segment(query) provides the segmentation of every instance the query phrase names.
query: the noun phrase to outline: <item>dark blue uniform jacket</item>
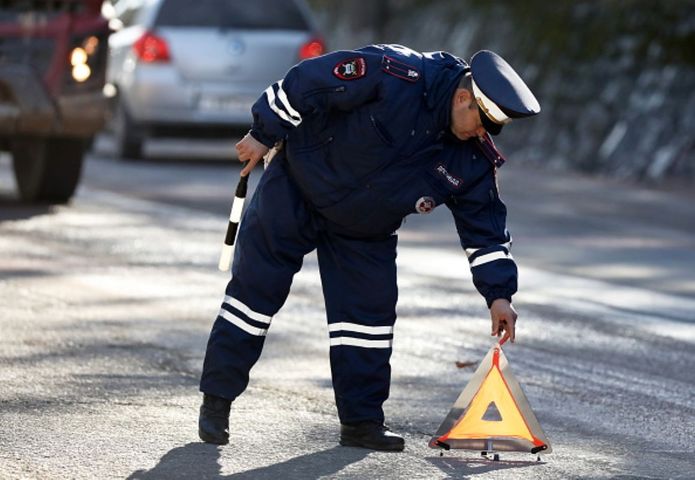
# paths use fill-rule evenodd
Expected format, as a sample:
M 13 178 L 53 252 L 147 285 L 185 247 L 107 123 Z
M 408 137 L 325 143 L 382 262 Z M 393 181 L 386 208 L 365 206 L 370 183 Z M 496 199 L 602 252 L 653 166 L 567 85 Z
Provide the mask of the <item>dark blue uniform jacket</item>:
M 291 175 L 328 229 L 340 234 L 362 238 L 385 236 L 397 230 L 405 216 L 412 213 L 425 213 L 443 203 L 452 211 L 460 239 L 470 261 L 474 283 L 489 304 L 496 298 L 511 298 L 517 287 L 517 270 L 510 253 L 511 239 L 505 227 L 506 210 L 498 195 L 494 164 L 476 140 L 460 142 L 450 134 L 451 97 L 469 66 L 462 60 L 445 52 L 420 54 L 400 45 L 376 45 L 352 51 L 341 51 L 304 61 L 292 68 L 282 80 L 270 86 L 253 106 L 254 124 L 250 134 L 269 147 L 285 139 L 285 150 Z

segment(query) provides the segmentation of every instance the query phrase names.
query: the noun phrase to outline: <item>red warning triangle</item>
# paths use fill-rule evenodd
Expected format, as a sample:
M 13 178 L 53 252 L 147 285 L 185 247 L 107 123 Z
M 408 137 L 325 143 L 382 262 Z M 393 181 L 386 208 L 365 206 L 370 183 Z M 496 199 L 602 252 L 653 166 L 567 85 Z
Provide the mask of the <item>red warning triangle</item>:
M 520 385 L 514 376 L 500 345 L 496 344 L 491 348 L 462 392 L 429 444 L 433 448 L 453 448 L 486 451 L 517 451 L 550 453 L 552 450 L 546 436 L 536 418 Z

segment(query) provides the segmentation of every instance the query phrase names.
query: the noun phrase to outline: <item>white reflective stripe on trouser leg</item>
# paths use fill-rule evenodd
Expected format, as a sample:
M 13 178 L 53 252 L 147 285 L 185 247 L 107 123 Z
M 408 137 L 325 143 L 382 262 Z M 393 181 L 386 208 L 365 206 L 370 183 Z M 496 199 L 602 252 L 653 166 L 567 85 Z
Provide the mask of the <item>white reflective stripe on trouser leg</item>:
M 224 302 L 240 311 L 251 319 L 266 324 L 270 324 L 272 317 L 256 312 L 252 310 L 247 306 L 238 300 L 228 295 L 225 295 Z
M 293 125 L 295 127 L 301 123 L 301 119 L 299 120 L 293 118 L 288 115 L 285 111 L 280 109 L 275 103 L 276 96 L 273 89 L 272 85 L 265 90 L 270 108 L 282 119 Z
M 394 327 L 392 326 L 366 326 L 354 323 L 346 322 L 339 322 L 328 325 L 329 332 L 342 331 L 356 332 L 373 335 L 385 335 L 392 334 Z
M 253 326 L 249 324 L 245 321 L 232 313 L 222 308 L 218 315 L 239 328 L 244 331 L 252 335 L 257 336 L 266 336 L 267 332 L 267 328 L 261 328 Z
M 371 340 L 349 337 L 335 337 L 330 339 L 330 346 L 353 346 L 367 348 L 386 349 L 392 347 L 392 340 Z
M 512 255 L 501 251 L 498 251 L 483 255 L 473 260 L 470 265 L 471 268 L 487 263 L 497 260 L 504 259 L 514 260 L 513 259 Z

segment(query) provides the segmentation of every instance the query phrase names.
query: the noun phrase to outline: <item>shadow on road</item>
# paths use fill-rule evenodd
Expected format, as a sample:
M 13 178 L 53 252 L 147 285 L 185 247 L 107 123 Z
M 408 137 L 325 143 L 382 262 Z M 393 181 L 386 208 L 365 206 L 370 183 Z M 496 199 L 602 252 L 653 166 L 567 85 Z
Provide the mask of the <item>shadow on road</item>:
M 188 164 L 193 167 L 209 167 L 213 168 L 226 167 L 238 165 L 238 162 L 234 161 L 228 157 L 211 157 L 196 153 L 188 154 L 184 153 L 177 155 L 169 153 L 154 155 L 136 159 L 109 157 L 104 157 L 106 161 L 120 162 L 118 163 L 125 168 L 129 166 L 134 167 L 142 166 L 143 167 L 152 167 L 172 165 L 185 168 Z
M 452 457 L 429 457 L 425 459 L 446 474 L 448 479 L 466 480 L 480 474 L 492 471 L 499 471 L 518 468 L 531 467 L 537 467 L 545 464 L 545 462 L 529 461 L 494 461 L 483 459 L 476 459 Z
M 202 138 L 194 139 L 174 137 L 151 138 L 145 141 L 141 158 L 121 158 L 116 155 L 114 139 L 111 134 L 105 132 L 98 136 L 90 152 L 91 155 L 108 159 L 118 162 L 123 165 L 132 164 L 163 164 L 188 163 L 216 165 L 224 165 L 236 158 L 236 152 L 234 146 L 246 133 L 246 131 L 239 131 L 236 136 L 233 135 L 227 138 Z
M 48 204 L 38 204 L 30 205 L 23 203 L 15 196 L 2 192 L 0 195 L 0 222 L 6 221 L 21 220 L 28 219 L 37 216 L 44 215 L 50 213 L 53 207 Z
M 132 480 L 175 479 L 193 478 L 206 479 L 223 478 L 220 473 L 220 466 L 218 462 L 221 447 L 204 443 L 190 443 L 182 447 L 178 447 L 165 454 L 154 468 L 150 470 L 139 470 L 131 474 L 127 479 Z
M 178 447 L 165 454 L 156 466 L 150 470 L 138 470 L 129 476 L 127 480 L 184 479 L 191 479 L 268 480 L 286 479 L 291 480 L 307 480 L 316 479 L 334 474 L 351 464 L 356 462 L 367 456 L 369 451 L 356 448 L 334 447 L 330 449 L 293 458 L 287 461 L 238 473 L 222 476 L 219 461 L 221 447 L 203 443 L 190 443 L 182 447 Z

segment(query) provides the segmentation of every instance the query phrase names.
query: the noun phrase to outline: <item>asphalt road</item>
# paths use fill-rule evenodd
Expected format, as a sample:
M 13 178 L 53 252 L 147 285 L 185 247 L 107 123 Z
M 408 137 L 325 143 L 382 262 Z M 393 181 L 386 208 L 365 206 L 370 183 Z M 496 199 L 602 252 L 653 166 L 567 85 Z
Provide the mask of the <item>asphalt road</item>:
M 274 322 L 248 391 L 233 405 L 231 443 L 223 448 L 201 443 L 197 439 L 198 378 L 207 337 L 228 277 L 215 269 L 239 166 L 223 160 L 190 159 L 192 150 L 185 144 L 153 145 L 148 161 L 126 162 L 108 158 L 108 142 L 101 140 L 86 165 L 83 184 L 70 206 L 28 208 L 15 202 L 7 157 L 0 162 L 0 479 L 136 478 L 151 479 L 192 478 L 286 479 L 351 478 L 456 479 L 695 478 L 695 213 L 692 193 L 647 189 L 613 181 L 523 169 L 510 163 L 502 169 L 502 195 L 508 206 L 521 287 L 514 301 L 520 316 L 517 343 L 504 351 L 555 451 L 538 462 L 528 454 L 503 454 L 500 463 L 483 460 L 477 452 L 451 451 L 442 456 L 426 445 L 475 369 L 457 367 L 456 362 L 478 362 L 491 345 L 487 308 L 471 284 L 467 263 L 446 210 L 409 218 L 399 235 L 399 313 L 394 343 L 392 392 L 386 408 L 389 425 L 407 438 L 405 453 L 387 454 L 337 446 L 338 426 L 330 381 L 327 336 L 316 259 L 310 254 L 295 281 L 289 300 Z M 208 150 L 206 156 L 226 157 L 230 145 Z

